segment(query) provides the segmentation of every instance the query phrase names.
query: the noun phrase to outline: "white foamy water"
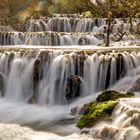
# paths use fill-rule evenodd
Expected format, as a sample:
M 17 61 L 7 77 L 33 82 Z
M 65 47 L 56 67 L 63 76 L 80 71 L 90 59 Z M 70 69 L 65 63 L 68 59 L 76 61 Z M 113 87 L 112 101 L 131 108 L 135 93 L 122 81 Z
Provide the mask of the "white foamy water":
M 77 134 L 73 134 L 68 136 L 59 136 L 55 134 L 51 133 L 39 132 L 34 131 L 31 129 L 26 127 L 22 127 L 18 125 L 12 124 L 0 124 L 0 139 L 3 140 L 92 140 L 92 138 L 90 136 L 84 135 L 81 136 Z

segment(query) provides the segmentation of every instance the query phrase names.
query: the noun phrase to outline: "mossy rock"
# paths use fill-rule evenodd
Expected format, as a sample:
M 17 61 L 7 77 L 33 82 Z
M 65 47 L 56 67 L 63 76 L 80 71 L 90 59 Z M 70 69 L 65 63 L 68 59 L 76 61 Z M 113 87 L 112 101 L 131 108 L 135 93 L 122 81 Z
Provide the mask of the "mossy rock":
M 114 111 L 114 109 L 116 106 L 118 102 L 114 101 L 109 101 L 105 102 L 100 102 L 102 103 L 95 102 L 89 105 L 89 113 L 85 115 L 78 121 L 77 126 L 78 127 L 81 129 L 85 127 L 88 127 L 86 128 L 94 126 L 96 123 L 102 120 L 102 121 L 109 120 L 113 111 Z
M 132 92 L 129 92 L 125 94 L 120 93 L 116 91 L 110 90 L 111 91 L 106 91 L 99 95 L 96 99 L 97 102 L 101 102 L 110 101 L 108 100 L 112 101 L 116 100 L 120 98 L 127 98 L 135 96 L 136 95 Z
M 129 92 L 125 94 L 120 93 L 116 91 L 110 90 L 111 91 L 106 91 L 99 95 L 96 99 L 96 101 L 93 101 L 93 102 L 86 105 L 86 108 L 84 107 L 83 106 L 82 110 L 89 110 L 83 113 L 84 115 L 85 116 L 81 117 L 77 124 L 77 128 L 78 127 L 81 129 L 85 127 L 87 127 L 88 128 L 93 126 L 100 121 L 106 121 L 111 119 L 112 112 L 113 112 L 115 108 L 118 103 L 117 99 L 118 100 L 120 98 L 127 98 L 135 96 L 136 95 L 132 92 Z

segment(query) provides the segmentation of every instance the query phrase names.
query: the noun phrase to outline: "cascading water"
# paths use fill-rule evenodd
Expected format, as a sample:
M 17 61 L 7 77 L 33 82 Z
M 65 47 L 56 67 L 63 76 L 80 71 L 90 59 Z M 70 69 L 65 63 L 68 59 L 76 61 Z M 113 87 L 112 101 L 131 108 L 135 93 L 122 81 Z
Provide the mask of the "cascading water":
M 67 53 L 59 51 L 58 52 L 52 51 L 42 51 L 38 52 L 36 51 L 26 52 L 22 51 L 12 52 L 7 52 L 2 53 L 0 57 L 0 74 L 3 79 L 5 79 L 4 86 L 5 90 L 2 94 L 5 98 L 14 99 L 18 101 L 21 100 L 27 102 L 33 98 L 37 103 L 42 104 L 47 104 L 52 105 L 57 104 L 61 105 L 62 104 L 66 104 L 65 94 L 66 90 L 67 81 L 68 77 L 72 75 L 76 75 L 81 77 L 83 82 L 83 88 L 82 86 L 83 94 L 80 96 L 85 96 L 84 94 L 89 95 L 97 91 L 103 90 L 111 86 L 119 79 L 125 75 L 130 70 L 140 65 L 139 62 L 140 57 L 139 54 L 135 54 L 127 52 L 125 53 L 112 52 L 104 54 L 96 52 L 89 55 L 85 52 L 79 52 Z M 11 96 L 11 90 L 14 94 L 14 96 Z M 121 63 L 121 66 L 120 66 L 116 63 Z
M 78 16 L 78 14 L 76 18 L 76 14 L 74 17 L 71 15 L 67 17 L 66 15 L 56 15 L 53 17 L 44 18 L 38 19 L 32 19 L 25 23 L 25 25 L 19 30 L 23 32 L 1 32 L 0 35 L 0 44 L 3 45 L 28 45 L 51 46 L 55 46 L 62 45 L 60 46 L 79 45 L 94 45 L 99 46 L 104 45 L 106 39 L 107 19 L 101 19 L 103 18 L 98 19 L 92 18 L 86 18 Z M 122 19 L 114 19 L 110 38 L 112 40 L 112 44 L 114 44 L 114 42 L 118 43 L 117 41 L 120 35 L 121 34 L 125 33 L 121 41 L 124 45 L 130 44 L 131 45 L 136 44 L 134 45 L 139 45 L 139 37 L 135 35 L 135 39 L 130 33 L 130 26 L 127 20 Z M 140 32 L 139 27 L 139 23 L 140 25 L 139 19 L 133 19 L 134 23 L 135 31 L 135 33 L 139 35 Z
M 115 48 L 94 47 L 103 44 L 106 37 L 106 19 L 98 19 L 86 18 L 79 15 L 55 15 L 52 17 L 37 19 L 32 19 L 24 25 L 20 32 L 0 32 L 0 44 L 9 46 L 1 46 L 0 49 L 0 105 L 0 122 L 3 123 L 17 123 L 16 124 L 29 126 L 35 129 L 44 130 L 50 132 L 62 133 L 63 135 L 75 133 L 79 133 L 79 129 L 75 127 L 76 115 L 72 113 L 73 109 L 81 106 L 94 100 L 101 90 L 112 89 L 119 91 L 139 91 L 140 89 L 136 86 L 139 79 L 140 55 L 139 48 Z M 114 114 L 113 120 L 110 125 L 102 127 L 97 126 L 97 131 L 94 129 L 90 131 L 92 137 L 88 136 L 83 137 L 83 139 L 91 138 L 106 140 L 112 139 L 111 140 L 121 139 L 123 140 L 138 139 L 139 135 L 139 128 L 135 125 L 131 130 L 129 122 L 132 122 L 131 119 L 137 119 L 137 114 L 134 114 L 132 118 L 130 116 L 126 116 L 127 112 L 134 110 L 133 104 L 138 105 L 137 99 L 124 100 L 122 99 L 119 103 Z M 117 34 L 116 33 L 119 28 L 129 34 L 129 29 L 130 27 L 127 22 L 120 19 L 115 19 L 111 35 L 111 39 L 112 41 Z M 45 139 L 49 136 L 49 139 L 62 139 L 62 137 L 48 135 L 41 139 Z M 70 139 L 82 139 L 82 137 L 78 135 L 71 135 Z M 128 41 L 128 37 L 133 43 L 133 37 L 129 36 L 129 37 L 124 36 L 123 41 Z M 2 127 L 7 130 L 8 125 L 0 124 L 0 128 Z M 139 19 L 135 20 L 135 28 L 139 25 Z M 25 131 L 21 128 L 13 125 L 12 128 L 19 129 L 23 132 Z M 6 137 L 11 137 L 10 130 Z M 134 137 L 129 137 L 133 132 L 135 133 Z M 137 35 L 139 33 L 139 28 L 136 28 Z M 135 112 L 138 113 L 139 109 L 137 107 Z M 68 139 L 70 137 L 63 137 L 64 139 Z M 29 133 L 28 138 L 32 137 Z M 85 46 L 87 45 L 96 45 L 94 46 Z M 29 132 L 34 133 L 31 129 Z M 126 138 L 122 136 L 126 134 Z M 18 136 L 17 139 L 21 139 Z
M 75 122 L 75 116 L 71 115 L 71 108 L 78 105 L 88 102 L 94 99 L 96 95 L 92 94 L 98 91 L 103 90 L 112 85 L 119 79 L 129 72 L 133 68 L 139 66 L 139 60 L 140 58 L 139 53 L 135 53 L 110 52 L 106 53 L 100 52 L 96 52 L 92 54 L 89 54 L 85 52 L 71 52 L 53 51 L 23 50 L 19 50 L 11 52 L 7 50 L 4 50 L 3 53 L 0 53 L 0 76 L 3 87 L 0 88 L 1 94 L 0 121 L 2 122 L 15 123 L 27 125 L 33 125 L 37 128 L 44 128 L 51 129 L 51 127 L 53 131 L 61 131 L 61 129 L 64 131 L 60 126 L 67 127 Z M 74 75 L 79 76 L 82 81 L 82 91 L 80 95 L 84 100 L 81 102 L 79 99 L 78 104 L 74 102 L 74 103 L 67 105 L 69 102 L 66 96 L 67 82 L 69 76 Z M 78 130 L 72 126 L 68 129 L 69 133 Z M 126 57 L 129 58 L 129 62 L 125 61 Z M 35 105 L 28 105 L 30 104 L 37 104 Z

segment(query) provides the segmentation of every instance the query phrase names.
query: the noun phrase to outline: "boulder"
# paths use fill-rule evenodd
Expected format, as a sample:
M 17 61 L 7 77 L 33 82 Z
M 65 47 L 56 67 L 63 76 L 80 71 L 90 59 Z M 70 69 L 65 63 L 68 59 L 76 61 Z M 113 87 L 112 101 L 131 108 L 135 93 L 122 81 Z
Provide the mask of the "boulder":
M 107 102 L 103 102 L 97 103 L 99 102 L 93 102 L 93 103 L 89 105 L 89 112 L 82 117 L 80 119 L 77 124 L 77 127 L 81 129 L 85 127 L 88 128 L 93 126 L 99 122 L 100 121 L 106 121 L 110 120 L 111 115 L 115 108 L 118 103 L 119 102 L 113 101 L 109 101 Z
M 72 100 L 80 96 L 82 87 L 82 81 L 80 77 L 75 75 L 71 75 L 67 78 L 67 82 L 65 96 L 67 100 Z
M 119 101 L 117 100 L 120 98 L 124 98 L 133 97 L 134 95 L 134 93 L 133 92 L 129 92 L 125 94 L 120 93 L 112 90 L 113 91 L 106 91 L 102 93 L 97 97 L 95 101 L 89 103 L 84 105 L 81 109 L 79 109 L 78 115 L 77 120 L 78 118 L 77 127 L 81 129 L 85 128 L 89 128 L 97 124 L 98 122 L 103 121 L 109 121 L 111 120 L 111 116 L 115 108 Z

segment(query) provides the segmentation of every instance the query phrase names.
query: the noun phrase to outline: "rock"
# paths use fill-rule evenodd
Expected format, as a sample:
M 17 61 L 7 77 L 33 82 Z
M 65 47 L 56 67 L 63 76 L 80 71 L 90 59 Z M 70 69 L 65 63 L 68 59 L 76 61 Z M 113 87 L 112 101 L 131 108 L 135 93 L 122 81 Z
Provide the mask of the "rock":
M 124 77 L 124 76 L 127 72 L 127 71 L 123 57 L 124 56 L 120 53 L 119 53 L 116 58 L 116 76 L 117 80 L 118 80 L 123 77 Z
M 120 98 L 124 98 L 136 96 L 135 95 L 133 92 L 129 92 L 125 94 L 120 93 L 116 91 L 110 90 L 111 91 L 106 91 L 99 95 L 96 99 L 97 102 L 113 101 L 119 99 Z
M 37 102 L 37 98 L 36 95 L 37 97 L 36 92 L 38 85 L 38 84 L 40 80 L 41 75 L 43 71 L 43 66 L 41 61 L 39 60 L 41 59 L 37 59 L 34 64 L 33 71 L 33 92 L 31 97 L 28 101 L 29 104 L 34 104 Z
M 85 37 L 81 37 L 78 41 L 78 45 L 90 45 L 90 40 L 89 39 Z
M 83 77 L 84 71 L 84 63 L 87 58 L 88 58 L 88 54 L 84 51 L 80 51 L 78 55 L 78 58 L 77 58 L 79 62 L 78 66 L 77 67 L 79 68 L 77 68 L 79 71 L 80 76 Z
M 107 121 L 111 120 L 111 116 L 115 108 L 118 103 L 117 99 L 122 98 L 133 97 L 135 93 L 129 92 L 125 94 L 120 93 L 116 91 L 105 91 L 97 97 L 95 101 L 88 103 L 90 104 L 86 104 L 79 110 L 78 114 L 79 113 L 77 118 L 80 118 L 77 123 L 77 127 L 79 127 L 81 129 L 85 128 L 89 128 L 97 124 L 98 122 L 103 121 Z
M 71 111 L 71 115 L 76 115 L 78 112 L 78 107 L 74 107 L 76 108 L 72 108 Z
M 84 115 L 88 114 L 90 110 L 89 107 L 92 103 L 92 102 L 88 104 L 86 104 L 81 108 L 79 110 L 78 114 L 80 115 Z
M 39 60 L 41 59 L 37 59 L 34 64 L 33 71 L 33 89 L 35 90 L 37 86 L 40 79 L 41 74 L 43 71 L 43 66 L 41 61 Z
M 99 122 L 100 121 L 105 121 L 110 120 L 111 115 L 115 108 L 118 103 L 119 102 L 113 101 L 109 101 L 105 102 L 97 103 L 99 102 L 93 102 L 93 103 L 89 105 L 89 113 L 88 113 L 82 117 L 80 119 L 77 124 L 77 127 L 81 129 L 84 128 L 88 128 L 93 126 Z
M 81 92 L 82 84 L 81 78 L 78 76 L 74 75 L 70 75 L 67 79 L 67 83 L 66 88 L 65 96 L 68 101 L 71 100 L 72 100 L 80 96 Z
M 83 129 L 81 132 L 81 134 L 90 134 L 90 130 L 86 128 L 87 129 Z
M 3 96 L 4 88 L 4 81 L 3 76 L 0 72 L 0 96 Z

